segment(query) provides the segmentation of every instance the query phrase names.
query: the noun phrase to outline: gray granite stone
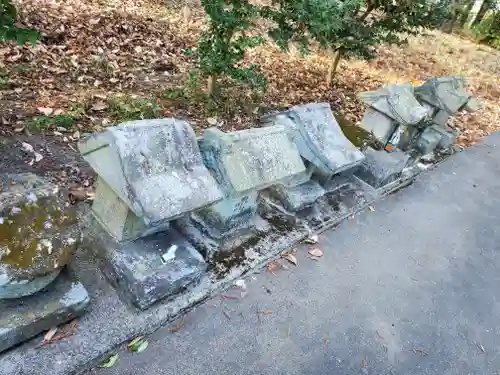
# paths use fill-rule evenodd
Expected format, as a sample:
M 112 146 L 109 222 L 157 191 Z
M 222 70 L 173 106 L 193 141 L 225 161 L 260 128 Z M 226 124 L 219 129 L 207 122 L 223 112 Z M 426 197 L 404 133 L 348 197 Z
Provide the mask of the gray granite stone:
M 284 183 L 305 173 L 305 167 L 295 146 L 283 126 L 271 126 L 273 127 L 251 129 L 227 133 L 223 132 L 216 128 L 210 128 L 205 131 L 199 142 L 200 148 L 206 165 L 212 172 L 227 197 L 236 197 L 246 195 L 251 192 L 266 188 L 275 183 Z
M 389 141 L 389 139 L 394 132 L 397 124 L 393 119 L 383 113 L 378 111 L 373 108 L 367 108 L 364 114 L 360 127 L 361 127 L 372 134 L 378 140 L 384 145 Z
M 144 309 L 161 300 L 175 295 L 196 284 L 206 271 L 206 264 L 203 258 L 186 239 L 173 229 L 164 232 L 160 232 L 128 242 L 118 243 L 102 229 L 93 216 L 89 215 L 82 220 L 86 232 L 84 247 L 93 253 L 99 260 L 101 268 L 108 279 L 117 289 L 122 298 L 128 302 L 132 302 L 137 308 Z
M 356 172 L 356 176 L 370 185 L 375 188 L 379 188 L 392 182 L 398 178 L 409 161 L 409 156 L 398 150 L 391 153 L 382 150 L 378 151 L 368 148 L 365 151 L 365 160 Z
M 4 351 L 37 335 L 52 328 L 79 316 L 84 312 L 89 303 L 89 297 L 84 287 L 64 270 L 55 281 L 47 288 L 31 296 L 17 299 L 0 301 L 0 352 Z
M 464 77 L 447 76 L 449 77 L 441 77 L 430 79 L 420 86 L 415 88 L 415 94 L 418 100 L 429 104 L 437 110 L 435 114 L 439 114 L 440 109 L 449 115 L 453 115 L 464 107 L 469 101 L 472 95 L 466 91 Z M 443 125 L 446 123 L 442 121 L 443 116 L 441 114 L 438 124 Z
M 440 143 L 442 139 L 442 134 L 436 131 L 434 127 L 431 126 L 424 129 L 424 130 L 418 137 L 415 143 L 414 148 L 418 151 L 423 155 L 433 152 L 437 148 Z
M 430 115 L 429 110 L 420 104 L 414 96 L 414 87 L 409 84 L 391 84 L 384 86 L 376 91 L 364 92 L 358 95 L 359 99 L 364 103 L 394 120 L 399 124 L 406 125 L 416 125 L 425 119 Z M 384 130 L 387 126 L 385 121 L 381 125 Z
M 459 134 L 460 134 L 458 130 L 451 129 L 450 127 L 444 126 L 432 125 L 432 129 L 441 135 L 441 139 L 437 147 L 437 148 L 442 150 L 450 148 L 455 142 Z
M 17 298 L 31 294 L 43 288 L 55 278 L 61 268 L 71 260 L 74 251 L 80 241 L 80 233 L 75 212 L 69 204 L 61 195 L 57 187 L 33 174 L 22 174 L 18 175 L 4 175 L 0 178 L 0 298 Z
M 271 195 L 281 203 L 285 209 L 291 212 L 297 212 L 311 206 L 321 197 L 325 194 L 325 190 L 321 187 L 319 183 L 313 180 L 310 180 L 302 184 L 293 187 L 289 187 L 278 184 L 269 188 Z
M 223 234 L 229 234 L 236 228 L 241 228 L 249 225 L 253 216 L 257 213 L 257 201 L 258 193 L 255 191 L 248 195 L 235 198 L 227 198 L 208 207 L 195 212 L 191 216 L 207 230 L 212 237 L 217 238 L 221 238 Z
M 78 145 L 83 157 L 87 160 L 107 186 L 99 185 L 106 191 L 101 191 L 103 203 L 96 202 L 95 216 L 102 215 L 110 209 L 105 206 L 109 200 L 117 210 L 114 216 L 99 217 L 102 223 L 106 222 L 106 229 L 118 240 L 130 239 L 165 229 L 165 223 L 174 218 L 222 199 L 222 193 L 217 184 L 203 163 L 194 132 L 187 122 L 173 119 L 158 119 L 127 122 L 93 135 L 82 140 Z M 131 233 L 126 231 L 127 225 L 138 228 Z M 140 232 L 144 228 L 149 230 L 145 233 Z M 137 220 L 142 220 L 142 225 L 137 224 Z
M 300 105 L 293 107 L 287 111 L 262 118 L 261 122 L 264 126 L 281 125 L 286 126 L 299 150 L 302 157 L 315 166 L 319 173 L 326 175 L 332 175 L 351 168 L 359 164 L 363 159 L 363 154 L 346 138 L 332 112 L 329 103 L 312 103 L 304 105 Z

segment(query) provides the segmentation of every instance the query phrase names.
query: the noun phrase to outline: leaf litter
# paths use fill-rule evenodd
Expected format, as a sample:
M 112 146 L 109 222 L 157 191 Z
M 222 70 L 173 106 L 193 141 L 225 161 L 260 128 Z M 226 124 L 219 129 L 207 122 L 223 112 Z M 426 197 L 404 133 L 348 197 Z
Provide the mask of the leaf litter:
M 38 30 L 45 36 L 34 48 L 8 43 L 2 49 L 0 66 L 13 89 L 1 90 L 3 104 L 0 117 L 10 123 L 5 130 L 22 129 L 25 122 L 41 116 L 48 117 L 77 114 L 78 120 L 74 126 L 79 130 L 92 131 L 112 124 L 119 119 L 114 111 L 116 100 L 149 100 L 158 107 L 157 115 L 163 117 L 188 117 L 197 130 L 223 122 L 228 130 L 248 127 L 256 119 L 255 108 L 242 108 L 235 113 L 234 106 L 220 106 L 216 117 L 196 101 L 187 103 L 175 99 L 176 91 L 185 89 L 187 73 L 194 68 L 194 60 L 182 52 L 194 46 L 206 23 L 205 15 L 198 0 L 191 2 L 189 7 L 170 6 L 145 0 L 119 0 L 111 2 L 99 0 L 52 1 L 43 3 L 43 13 L 38 0 L 24 0 L 19 21 Z M 471 91 L 484 107 L 477 113 L 463 113 L 450 120 L 451 126 L 460 130 L 459 145 L 468 146 L 497 128 L 500 123 L 500 75 L 500 52 L 458 36 L 429 30 L 425 36 L 409 37 L 406 47 L 378 46 L 376 59 L 370 62 L 352 59 L 341 61 L 334 86 L 329 88 L 324 79 L 330 60 L 329 55 L 313 47 L 309 56 L 282 52 L 271 41 L 245 54 L 245 63 L 260 65 L 269 83 L 269 90 L 262 95 L 261 107 L 281 109 L 301 103 L 327 101 L 350 122 L 359 123 L 366 108 L 355 97 L 360 91 L 373 90 L 386 83 L 420 82 L 432 76 L 463 75 L 469 83 Z M 251 93 L 237 86 L 237 92 L 228 90 L 229 103 L 236 98 L 247 98 Z M 25 86 L 34 90 L 22 90 Z

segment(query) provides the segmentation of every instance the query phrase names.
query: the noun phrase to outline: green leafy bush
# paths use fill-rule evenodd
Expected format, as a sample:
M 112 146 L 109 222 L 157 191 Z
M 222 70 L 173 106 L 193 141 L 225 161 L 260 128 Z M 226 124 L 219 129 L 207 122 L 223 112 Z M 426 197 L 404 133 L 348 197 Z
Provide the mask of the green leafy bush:
M 480 42 L 487 44 L 495 48 L 500 49 L 500 11 L 496 11 L 491 14 L 484 19 L 479 25 L 474 28 L 474 30 L 479 39 Z
M 30 29 L 18 27 L 16 24 L 17 15 L 17 11 L 11 0 L 0 0 L 0 43 L 2 43 L 13 40 L 17 41 L 20 45 L 29 42 L 33 45 L 40 36 L 36 31 Z

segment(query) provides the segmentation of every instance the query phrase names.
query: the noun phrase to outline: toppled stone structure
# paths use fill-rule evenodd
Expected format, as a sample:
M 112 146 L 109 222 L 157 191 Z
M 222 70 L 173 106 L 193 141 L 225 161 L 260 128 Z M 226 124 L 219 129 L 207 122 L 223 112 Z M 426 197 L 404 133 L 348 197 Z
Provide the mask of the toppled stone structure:
M 364 158 L 363 154 L 346 138 L 334 116 L 328 103 L 312 103 L 293 107 L 289 110 L 261 118 L 262 126 L 281 125 L 286 127 L 298 149 L 302 158 L 306 161 L 308 167 L 307 182 L 289 187 L 282 185 L 276 185 L 271 188 L 272 193 L 283 205 L 289 211 L 296 212 L 312 204 L 326 193 L 324 187 L 333 188 L 329 183 L 334 176 L 351 169 L 360 164 Z M 316 179 L 310 179 L 314 174 Z
M 479 104 L 472 98 L 472 94 L 465 89 L 465 80 L 461 77 L 449 76 L 451 77 L 439 77 L 430 79 L 420 86 L 415 88 L 415 96 L 422 104 L 430 109 L 432 113 L 432 119 L 433 123 L 441 126 L 445 126 L 449 118 L 461 110 L 475 111 Z
M 386 151 L 391 152 L 395 149 L 405 150 L 410 147 L 416 135 L 430 114 L 429 109 L 421 105 L 414 96 L 414 87 L 410 84 L 389 84 L 375 91 L 361 93 L 358 96 L 361 101 L 369 106 L 361 123 L 360 126 L 374 135 L 383 145 Z
M 62 198 L 56 186 L 32 174 L 0 175 L 0 348 L 0 352 L 40 333 L 81 314 L 89 301 L 88 295 L 82 285 L 67 273 L 60 275 L 64 266 L 70 262 L 81 237 L 75 213 L 68 207 L 69 203 Z
M 254 129 L 225 133 L 215 128 L 207 129 L 199 141 L 200 148 L 206 165 L 224 192 L 225 199 L 195 212 L 191 215 L 192 221 L 197 229 L 185 223 L 181 226 L 185 234 L 202 248 L 207 258 L 212 258 L 218 251 L 230 251 L 257 235 L 262 235 L 270 230 L 270 225 L 257 215 L 257 205 L 258 191 L 275 184 L 295 184 L 305 179 L 305 167 L 296 148 L 283 126 L 274 126 L 266 128 Z
M 172 220 L 220 200 L 223 195 L 218 185 L 203 163 L 194 132 L 187 122 L 173 119 L 161 119 L 126 122 L 84 139 L 79 144 L 80 152 L 100 176 L 91 215 L 87 219 L 87 229 L 90 233 L 87 245 L 101 260 L 101 266 L 104 272 L 126 298 L 142 309 L 197 282 L 206 268 L 206 264 L 189 242 L 169 225 Z

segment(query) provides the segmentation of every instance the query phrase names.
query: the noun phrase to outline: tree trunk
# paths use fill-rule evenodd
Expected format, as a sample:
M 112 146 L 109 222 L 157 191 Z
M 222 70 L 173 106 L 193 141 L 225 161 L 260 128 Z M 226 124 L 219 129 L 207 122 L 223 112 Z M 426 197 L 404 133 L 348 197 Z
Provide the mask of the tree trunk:
M 464 27 L 468 19 L 473 6 L 475 2 L 475 0 L 468 0 L 468 2 L 465 7 L 464 7 L 459 19 L 459 21 L 458 21 L 461 27 Z
M 332 51 L 334 50 L 330 48 L 329 50 L 331 59 L 327 74 L 326 81 L 327 87 L 330 87 L 336 72 L 339 63 L 341 58 L 341 54 L 340 50 Z
M 213 95 L 215 87 L 215 77 L 213 76 L 209 76 L 207 82 L 207 90 L 209 95 Z
M 471 23 L 472 28 L 473 27 L 479 24 L 483 19 L 486 13 L 490 8 L 490 1 L 486 0 L 484 0 L 478 12 Z

